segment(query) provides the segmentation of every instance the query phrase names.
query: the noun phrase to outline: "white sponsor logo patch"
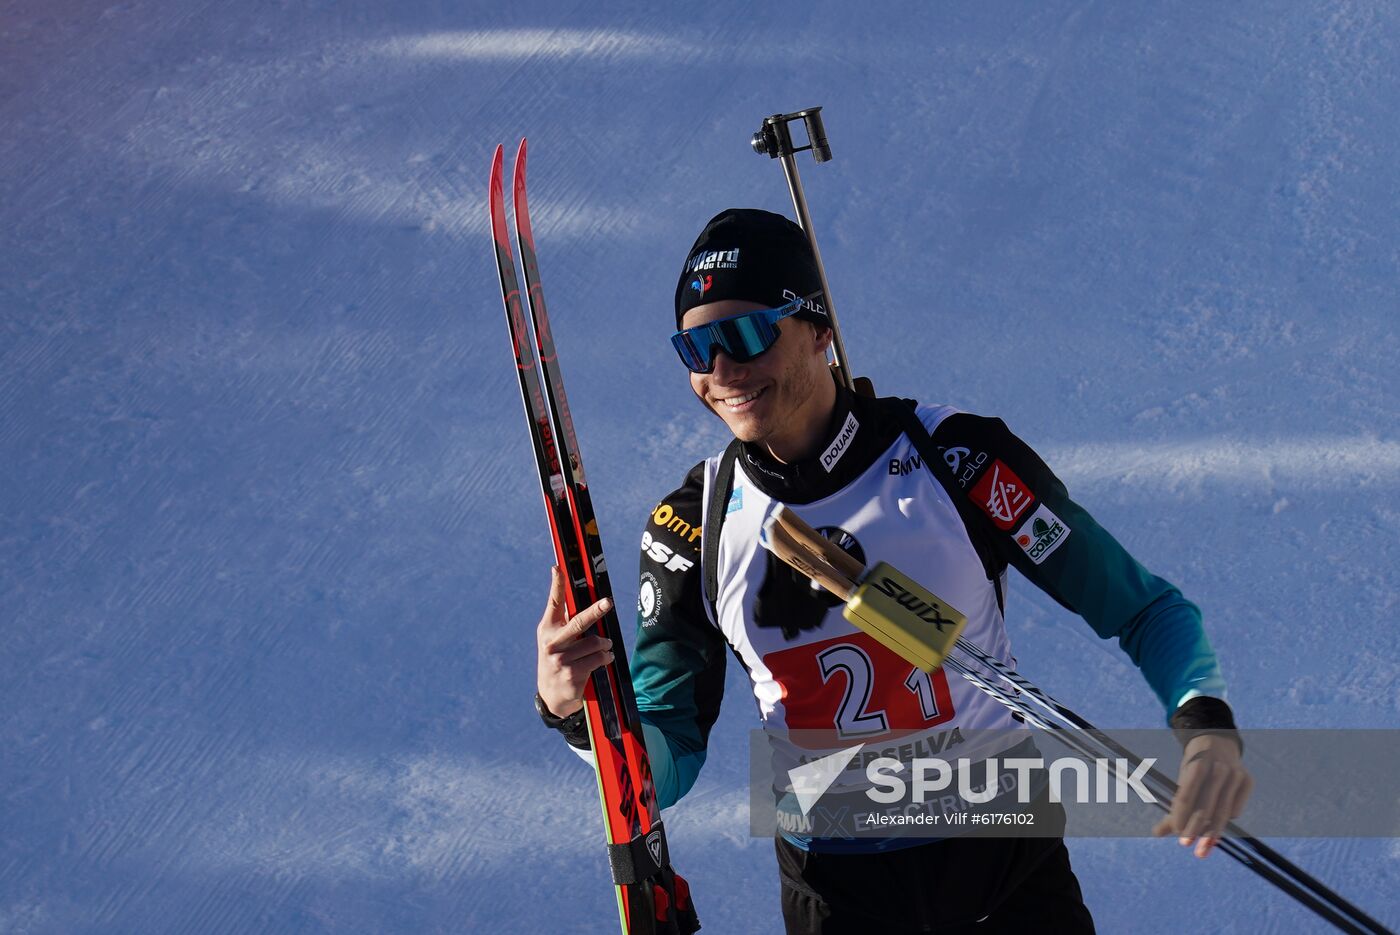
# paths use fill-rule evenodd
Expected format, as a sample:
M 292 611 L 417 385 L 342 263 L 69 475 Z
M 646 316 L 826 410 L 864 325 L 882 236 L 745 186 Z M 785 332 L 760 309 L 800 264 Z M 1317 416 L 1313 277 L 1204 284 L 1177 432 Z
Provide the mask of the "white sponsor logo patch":
M 826 471 L 830 472 L 848 449 L 859 427 L 859 423 L 853 413 L 848 413 L 848 417 L 836 438 L 821 456 L 821 463 Z
M 638 611 L 644 628 L 655 624 L 661 611 L 663 598 L 660 583 L 653 574 L 647 572 L 642 575 L 639 589 L 638 604 Z
M 667 570 L 681 572 L 688 570 L 693 566 L 693 562 L 675 553 L 671 548 L 652 537 L 650 533 L 644 531 L 642 536 L 641 551 L 652 560 L 661 565 Z
M 646 839 L 646 843 L 648 851 L 654 862 L 659 866 L 662 860 L 662 841 L 661 832 L 659 829 L 650 833 Z
M 1034 564 L 1038 565 L 1067 539 L 1071 531 L 1046 505 L 1041 504 L 1013 535 L 1016 542 L 1028 556 Z

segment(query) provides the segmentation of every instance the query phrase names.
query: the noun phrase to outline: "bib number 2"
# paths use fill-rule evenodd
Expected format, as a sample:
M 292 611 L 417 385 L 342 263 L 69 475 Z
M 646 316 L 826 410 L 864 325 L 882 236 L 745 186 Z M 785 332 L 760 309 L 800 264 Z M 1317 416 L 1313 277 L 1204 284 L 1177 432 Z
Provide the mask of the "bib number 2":
M 893 736 L 923 730 L 952 719 L 954 712 L 946 676 L 941 668 L 929 676 L 863 632 L 771 653 L 764 659 L 775 679 L 783 686 L 787 726 L 791 729 L 835 730 L 842 739 L 860 739 L 878 735 Z

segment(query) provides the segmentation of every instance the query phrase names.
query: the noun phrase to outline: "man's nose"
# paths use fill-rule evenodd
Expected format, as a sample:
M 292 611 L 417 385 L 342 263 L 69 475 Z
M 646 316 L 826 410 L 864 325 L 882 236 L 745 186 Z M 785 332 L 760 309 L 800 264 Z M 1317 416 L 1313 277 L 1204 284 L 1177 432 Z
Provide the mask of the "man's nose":
M 715 346 L 712 350 L 713 367 L 712 376 L 721 383 L 728 383 L 732 380 L 743 377 L 748 369 L 748 364 L 737 362 L 725 351 Z

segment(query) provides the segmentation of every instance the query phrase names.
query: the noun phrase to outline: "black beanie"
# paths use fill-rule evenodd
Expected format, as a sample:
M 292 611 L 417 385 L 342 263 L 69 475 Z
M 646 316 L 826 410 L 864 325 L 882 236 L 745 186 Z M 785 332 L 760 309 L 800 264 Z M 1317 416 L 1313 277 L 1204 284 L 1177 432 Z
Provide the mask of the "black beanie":
M 675 304 L 676 327 L 679 331 L 684 313 L 697 306 L 727 299 L 746 300 L 777 308 L 798 298 L 811 297 L 798 315 L 821 324 L 829 324 L 817 266 L 807 238 L 801 228 L 786 217 L 758 209 L 730 208 L 711 218 L 691 248 L 676 289 Z

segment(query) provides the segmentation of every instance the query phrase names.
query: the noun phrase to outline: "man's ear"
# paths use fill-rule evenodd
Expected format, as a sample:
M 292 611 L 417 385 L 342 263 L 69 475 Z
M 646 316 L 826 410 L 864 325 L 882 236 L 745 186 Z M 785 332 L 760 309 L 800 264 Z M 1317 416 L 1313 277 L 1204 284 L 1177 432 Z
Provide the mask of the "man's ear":
M 833 330 L 830 326 L 822 325 L 812 324 L 815 331 L 815 337 L 818 349 L 824 354 L 831 345 L 833 338 Z

